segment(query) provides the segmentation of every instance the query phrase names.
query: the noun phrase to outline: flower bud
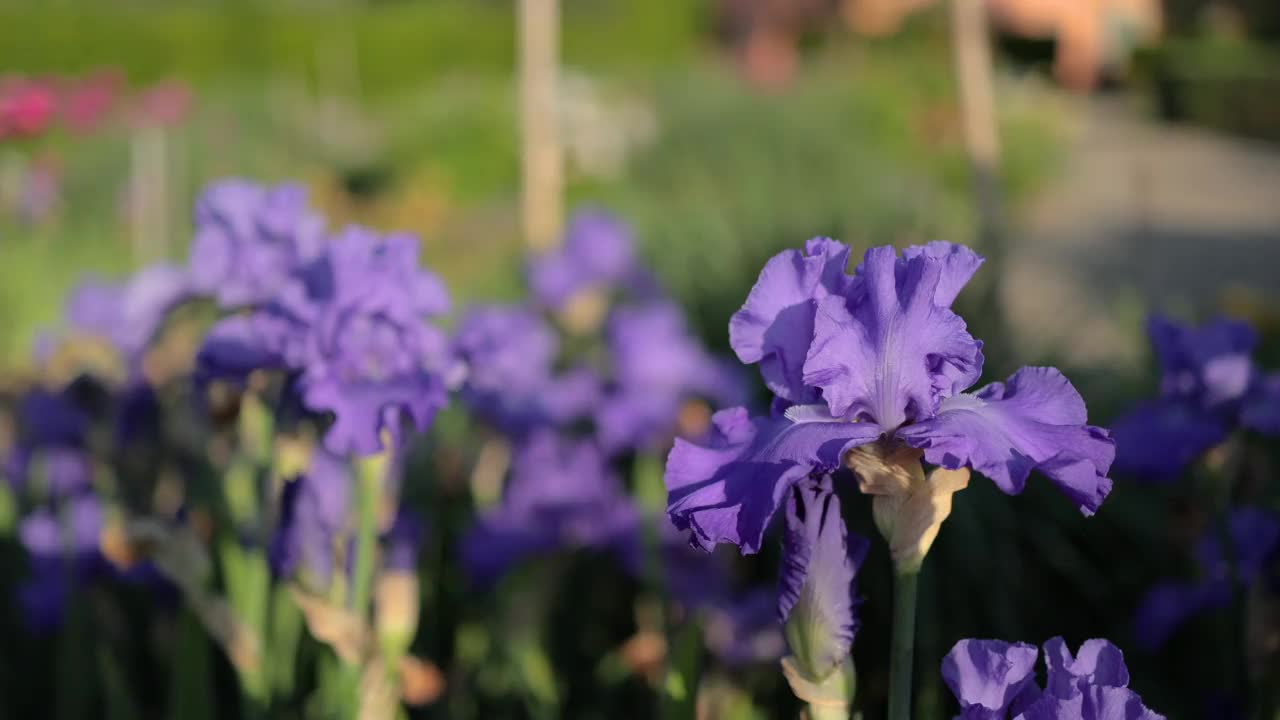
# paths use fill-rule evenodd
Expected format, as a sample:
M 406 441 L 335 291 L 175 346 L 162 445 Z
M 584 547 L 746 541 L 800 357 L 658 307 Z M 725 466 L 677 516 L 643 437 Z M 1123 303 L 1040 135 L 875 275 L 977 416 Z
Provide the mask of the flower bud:
M 851 656 L 846 656 L 836 670 L 820 680 L 814 679 L 801 669 L 794 657 L 788 656 L 781 661 L 783 673 L 796 697 L 809 705 L 809 717 L 814 720 L 831 717 L 849 718 L 849 708 L 856 693 L 856 672 Z
M 794 488 L 788 504 L 783 566 L 780 579 L 779 610 L 791 654 L 782 661 L 783 670 L 797 697 L 808 702 L 815 713 L 830 705 L 846 708 L 853 699 L 856 686 L 850 654 L 850 649 L 859 625 L 857 617 L 856 575 L 869 543 L 859 536 L 848 534 L 841 515 L 839 499 L 832 490 L 830 476 L 808 478 Z
M 417 576 L 413 572 L 388 569 L 379 575 L 375 588 L 375 628 L 379 644 L 388 662 L 397 662 L 407 651 L 417 631 L 419 608 L 419 585 Z

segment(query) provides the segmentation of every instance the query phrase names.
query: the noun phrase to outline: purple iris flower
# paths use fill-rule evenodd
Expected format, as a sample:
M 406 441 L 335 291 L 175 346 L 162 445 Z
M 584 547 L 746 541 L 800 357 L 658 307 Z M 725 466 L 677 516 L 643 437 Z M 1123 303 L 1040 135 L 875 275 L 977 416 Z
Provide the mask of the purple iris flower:
M 640 530 L 640 515 L 616 476 L 608 468 L 605 456 L 592 441 L 567 439 L 545 428 L 522 440 L 513 454 L 511 475 L 500 504 L 481 515 L 463 540 L 463 561 L 476 583 L 491 584 L 516 563 L 528 557 L 554 552 L 566 548 L 588 548 L 617 552 L 625 562 L 634 557 L 635 542 Z
M 1197 614 L 1217 608 L 1228 607 L 1232 598 L 1232 564 L 1224 554 L 1219 533 L 1210 531 L 1197 545 L 1195 553 L 1200 574 L 1196 582 L 1168 581 L 1159 583 L 1150 589 L 1139 605 L 1135 621 L 1135 636 L 1142 649 L 1154 652 L 1164 645 L 1177 630 Z M 1280 547 L 1280 520 L 1272 513 L 1255 507 L 1243 507 L 1233 510 L 1228 518 L 1227 528 L 1232 548 L 1236 581 L 1243 587 L 1249 587 L 1262 575 Z
M 1115 421 L 1112 427 L 1118 450 L 1117 467 L 1141 477 L 1156 480 L 1171 479 L 1208 449 L 1224 440 L 1231 431 L 1243 425 L 1264 432 L 1279 433 L 1280 373 L 1264 380 L 1250 358 L 1258 340 L 1255 332 L 1244 322 L 1220 319 L 1196 329 L 1180 326 L 1158 315 L 1148 320 L 1148 332 L 1162 371 L 1158 398 L 1147 401 Z
M 390 526 L 380 538 L 383 549 L 382 564 L 385 569 L 416 573 L 419 552 L 426 534 L 426 527 L 421 518 L 405 508 L 401 508 L 397 512 Z
M 271 300 L 296 269 L 320 254 L 326 223 L 308 207 L 305 188 L 294 185 L 264 186 L 243 180 L 231 179 L 211 184 L 196 202 L 195 229 L 190 258 L 190 275 L 193 289 L 203 295 L 212 295 L 223 308 L 235 308 L 265 303 Z
M 758 588 L 735 598 L 727 598 L 709 607 L 704 619 L 704 637 L 706 646 L 725 665 L 735 667 L 779 661 L 786 652 L 786 641 L 779 623 L 776 594 L 770 589 Z
M 869 548 L 869 541 L 861 536 L 849 536 L 842 518 L 840 502 L 833 490 L 830 475 L 809 478 L 791 487 L 788 501 L 778 597 L 778 616 L 786 627 L 787 640 L 793 655 L 811 678 L 824 678 L 848 656 L 859 625 L 856 612 L 861 602 L 857 596 L 856 574 Z M 788 622 L 795 615 L 799 622 Z
M 379 236 L 368 230 L 352 226 L 324 246 L 323 253 L 292 276 L 274 301 L 248 315 L 228 317 L 213 327 L 200 351 L 197 374 L 201 377 L 242 377 L 256 367 L 283 368 L 299 372 L 303 402 L 309 410 L 334 413 L 334 422 L 325 435 L 326 449 L 339 455 L 376 453 L 382 446 L 381 431 L 397 433 L 404 416 L 422 431 L 448 399 L 445 377 L 452 364 L 445 334 L 426 320 L 449 311 L 449 298 L 439 278 L 419 267 L 417 239 L 406 235 Z
M 562 246 L 532 260 L 528 268 L 528 282 L 534 298 L 543 306 L 559 310 L 582 291 L 611 289 L 618 287 L 644 293 L 653 290 L 652 280 L 638 265 L 631 233 L 627 226 L 608 213 L 593 210 L 580 212 L 571 219 Z
M 611 454 L 625 449 L 650 447 L 668 439 L 683 401 L 704 397 L 719 406 L 742 403 L 744 393 L 736 370 L 710 355 L 691 333 L 679 308 L 670 302 L 655 301 L 616 308 L 607 320 L 605 332 L 614 374 L 612 385 L 596 414 L 596 422 L 603 448 Z
M 45 483 L 47 492 L 55 498 L 73 494 L 88 487 L 92 477 L 91 463 L 86 450 L 89 416 L 64 392 L 54 392 L 37 387 L 25 394 L 18 403 L 16 415 L 18 430 L 17 440 L 4 461 L 3 472 L 14 489 L 28 488 L 33 474 L 38 473 Z
M 963 321 L 949 307 L 982 260 L 964 246 L 939 242 L 908 248 L 899 257 L 892 247 L 870 248 L 852 276 L 844 272 L 849 250 L 837 241 L 820 238 L 807 242 L 804 252 L 787 251 L 770 260 L 730 327 L 731 343 L 743 362 L 759 362 L 764 379 L 786 409 L 782 416 L 750 419 L 741 407 L 715 415 L 716 432 L 706 447 L 678 440 L 667 461 L 668 508 L 678 528 L 691 528 L 699 546 L 733 543 L 746 552 L 757 552 L 766 527 L 795 483 L 840 467 L 848 450 L 874 442 L 919 448 L 927 462 L 950 469 L 969 467 L 986 475 L 1006 494 L 1021 493 L 1032 469 L 1045 474 L 1087 514 L 1095 512 L 1112 487 L 1106 474 L 1115 452 L 1107 430 L 1087 424 L 1085 404 L 1068 380 L 1056 369 L 1029 367 L 973 393 L 962 392 L 976 381 L 982 369 L 981 343 L 970 336 Z
M 122 282 L 112 282 L 93 275 L 84 278 L 68 295 L 64 309 L 65 332 L 71 335 L 94 337 L 106 342 L 121 355 L 131 373 L 137 374 L 142 354 L 162 327 L 169 313 L 193 295 L 186 273 L 172 265 L 156 264 L 144 268 Z
M 538 313 L 524 307 L 512 305 L 483 305 L 470 308 L 461 319 L 453 340 L 453 351 L 461 364 L 466 367 L 466 380 L 462 388 L 462 398 L 470 409 L 511 435 L 523 436 L 533 428 L 548 425 L 560 425 L 586 416 L 597 403 L 600 392 L 600 381 L 594 372 L 583 367 L 558 374 L 554 368 L 560 348 L 557 335 Z
M 1043 690 L 1035 684 L 1034 667 L 1040 652 L 1030 644 L 971 639 L 959 641 L 943 660 L 942 672 L 945 683 L 959 702 L 963 720 L 1160 720 L 1162 716 L 1146 708 L 1138 695 L 1128 688 L 1129 676 L 1120 650 L 1107 640 L 1095 639 L 1086 641 L 1074 656 L 1061 638 L 1054 638 L 1044 643 L 1044 652 L 1047 669 L 1047 683 Z
M 333 576 L 336 552 L 349 530 L 350 487 L 352 481 L 349 467 L 341 459 L 321 450 L 312 453 L 307 472 L 286 484 L 280 502 L 279 522 L 268 548 L 268 557 L 274 573 L 281 578 L 300 572 L 319 587 L 327 587 Z
M 59 502 L 39 508 L 23 519 L 19 525 L 18 536 L 28 555 L 31 574 L 19 589 L 19 600 L 26 618 L 37 630 L 47 630 L 57 627 L 65 613 L 67 599 L 77 584 L 89 579 L 103 569 L 104 563 L 99 551 L 100 536 L 103 528 L 103 512 L 99 499 L 91 493 L 83 492 L 73 497 L 62 498 Z

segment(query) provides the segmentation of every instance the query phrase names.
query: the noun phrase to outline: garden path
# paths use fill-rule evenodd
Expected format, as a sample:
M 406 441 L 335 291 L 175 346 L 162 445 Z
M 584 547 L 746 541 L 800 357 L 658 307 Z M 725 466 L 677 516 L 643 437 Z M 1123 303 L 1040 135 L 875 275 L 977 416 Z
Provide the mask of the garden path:
M 1070 107 L 1072 129 L 1060 173 L 1022 207 L 1014 223 L 1004 295 L 1013 333 L 1033 351 L 1051 352 L 1077 364 L 1135 363 L 1145 356 L 1145 337 L 1136 331 L 1149 308 L 1189 317 L 1209 313 L 1241 298 L 1280 309 L 1280 147 L 1226 136 L 1203 129 L 1154 123 L 1129 101 L 1112 96 L 1077 101 Z

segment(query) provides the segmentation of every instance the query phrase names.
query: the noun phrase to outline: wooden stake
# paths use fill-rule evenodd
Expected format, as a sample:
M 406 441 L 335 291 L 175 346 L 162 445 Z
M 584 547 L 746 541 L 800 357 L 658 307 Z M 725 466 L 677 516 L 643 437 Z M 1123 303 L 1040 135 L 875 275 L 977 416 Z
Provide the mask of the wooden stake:
M 563 209 L 563 162 L 558 130 L 557 107 L 557 91 L 559 28 L 559 0 L 519 0 L 518 30 L 520 113 L 522 149 L 522 226 L 528 248 L 534 252 L 544 252 L 554 247 L 560 239 Z
M 952 0 L 952 42 L 965 144 L 973 172 L 975 196 L 979 215 L 981 248 L 993 257 L 1001 256 L 1003 202 L 999 176 L 1000 148 L 994 98 L 993 65 L 985 0 Z
M 994 96 L 993 65 L 986 0 L 951 0 L 952 43 L 960 112 L 965 144 L 971 167 L 974 200 L 978 219 L 977 246 L 986 258 L 985 280 L 972 291 L 976 312 L 984 319 L 983 336 L 993 346 L 1005 342 L 1008 337 L 1008 326 L 1002 295 L 1007 252 L 1000 170 L 1000 146 Z

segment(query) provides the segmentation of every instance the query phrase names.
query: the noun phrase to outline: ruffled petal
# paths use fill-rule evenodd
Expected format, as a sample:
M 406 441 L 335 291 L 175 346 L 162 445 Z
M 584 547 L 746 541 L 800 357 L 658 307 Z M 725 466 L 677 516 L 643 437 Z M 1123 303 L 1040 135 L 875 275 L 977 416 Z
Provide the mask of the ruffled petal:
M 764 532 L 791 485 L 812 473 L 835 469 L 846 450 L 877 439 L 881 434 L 878 427 L 864 423 L 830 422 L 793 422 L 785 418 L 749 420 L 744 407 L 719 412 L 713 418 L 716 429 L 707 447 L 677 439 L 667 461 L 665 480 L 669 492 L 668 511 L 676 528 L 694 530 L 690 541 L 706 550 L 721 542 L 737 545 L 744 554 L 758 552 Z
M 857 617 L 856 575 L 869 547 L 869 542 L 858 535 L 849 536 L 840 509 L 840 502 L 832 489 L 830 475 L 803 481 L 792 488 L 787 507 L 783 561 L 779 583 L 778 614 L 786 629 L 791 652 L 801 663 L 810 677 L 824 678 L 848 656 L 859 625 Z
M 1054 368 L 1027 367 L 1020 370 L 1005 383 L 994 383 L 971 395 L 958 395 L 943 402 L 935 418 L 899 429 L 897 436 L 913 446 L 924 450 L 927 462 L 949 468 L 970 467 L 989 477 L 1004 493 L 1020 494 L 1031 471 L 1036 469 L 1050 478 L 1087 515 L 1096 511 L 1111 489 L 1112 481 L 1106 476 L 1116 449 L 1106 430 L 1086 424 L 1086 410 L 1083 400 L 1063 375 Z
M 1222 442 L 1226 437 L 1227 429 L 1216 417 L 1197 408 L 1193 403 L 1184 400 L 1160 399 L 1141 404 L 1111 423 L 1112 436 L 1116 444 L 1116 469 L 1148 480 L 1163 481 L 1175 478 L 1192 462 L 1210 448 Z
M 1048 672 L 1046 691 L 1066 698 L 1087 686 L 1098 685 L 1112 687 L 1126 687 L 1130 679 L 1121 650 L 1106 639 L 1092 639 L 1084 642 L 1074 657 L 1062 637 L 1055 637 L 1045 642 L 1043 649 Z
M 950 307 L 959 293 L 984 262 L 984 258 L 968 247 L 963 245 L 944 241 L 934 241 L 923 245 L 906 247 L 902 253 L 904 259 L 909 260 L 922 256 L 942 261 L 943 267 L 935 292 L 934 303 L 940 307 Z
M 341 456 L 374 454 L 384 448 L 381 433 L 384 429 L 394 431 L 401 420 L 406 418 L 420 432 L 428 427 L 436 412 L 447 404 L 447 392 L 439 377 L 422 373 L 390 379 L 385 382 L 366 382 L 344 383 L 330 377 L 305 383 L 303 397 L 305 407 L 318 412 L 332 412 L 335 419 L 325 434 L 324 443 L 328 451 Z
M 283 349 L 285 344 L 283 335 L 271 331 L 278 327 L 268 315 L 232 315 L 215 323 L 207 332 L 196 354 L 195 367 L 195 378 L 198 385 L 217 380 L 243 381 L 254 371 L 264 369 L 279 369 L 285 367 Z
M 846 273 L 850 249 L 842 243 L 826 238 L 813 238 L 806 243 L 804 251 L 789 250 L 776 255 L 766 263 L 742 308 L 730 320 L 730 344 L 741 361 L 748 364 L 758 363 L 766 384 L 776 395 L 792 402 L 804 403 L 816 401 L 816 391 L 805 387 L 802 377 L 805 360 L 813 337 L 815 302 L 830 295 L 842 296 L 853 287 L 854 279 Z
M 318 254 L 325 227 L 324 219 L 309 209 L 305 189 L 296 185 L 265 186 L 234 179 L 211 184 L 197 201 L 195 212 L 195 232 L 191 245 L 189 272 L 194 289 L 200 294 L 214 296 L 223 308 L 232 308 L 264 303 L 271 300 L 292 271 L 300 264 Z
M 1139 696 L 1131 690 L 1121 687 L 1092 686 L 1073 696 L 1065 699 L 1047 692 L 1018 716 L 1014 720 L 1165 720 L 1162 716 L 1146 707 Z
M 1023 693 L 1036 690 L 1034 683 L 1034 667 L 1040 652 L 1036 647 L 1025 643 L 1009 643 L 997 640 L 967 639 L 959 641 L 943 659 L 942 668 L 943 679 L 960 704 L 964 718 L 1005 718 L 1008 709 Z
M 873 420 L 887 430 L 932 416 L 940 400 L 973 382 L 981 371 L 981 345 L 970 336 L 961 317 L 934 302 L 943 277 L 944 261 L 923 254 L 901 262 L 892 247 L 869 248 L 857 272 L 863 286 L 856 300 L 847 303 L 843 298 L 829 297 L 819 301 L 813 328 L 813 340 L 803 367 L 803 383 L 818 387 L 834 415 Z

